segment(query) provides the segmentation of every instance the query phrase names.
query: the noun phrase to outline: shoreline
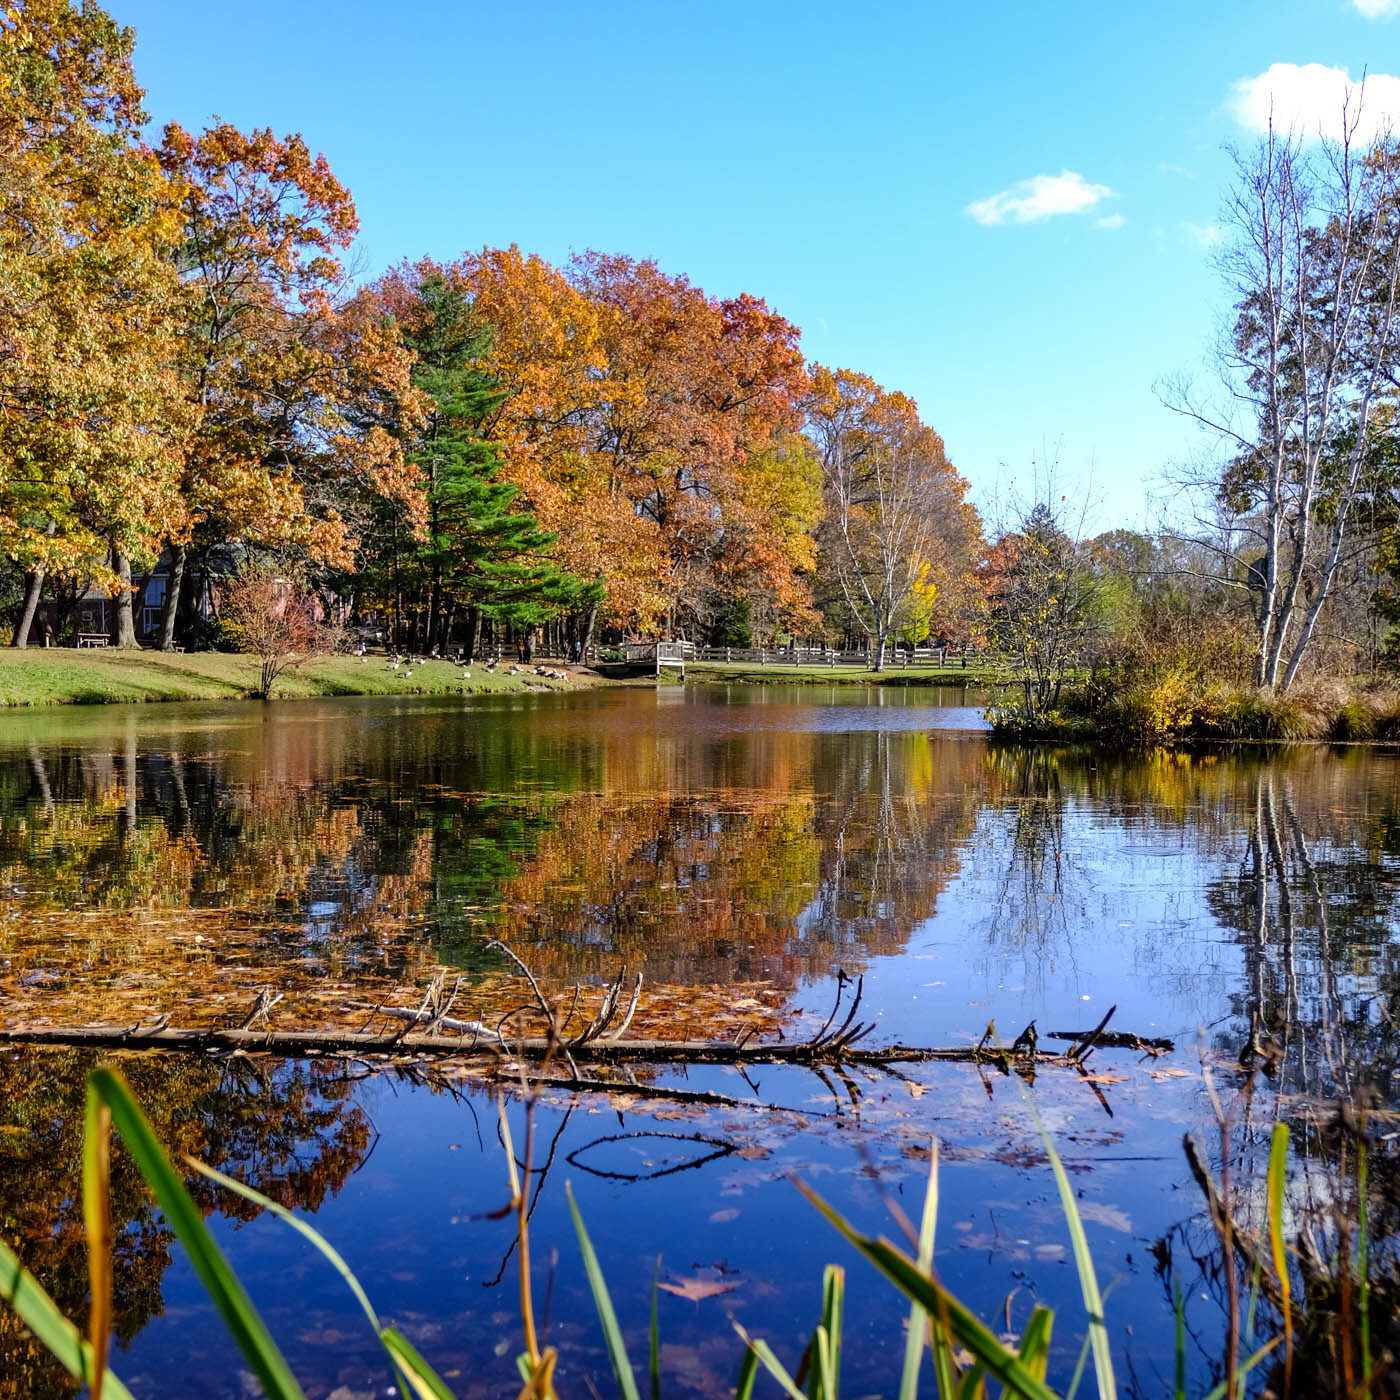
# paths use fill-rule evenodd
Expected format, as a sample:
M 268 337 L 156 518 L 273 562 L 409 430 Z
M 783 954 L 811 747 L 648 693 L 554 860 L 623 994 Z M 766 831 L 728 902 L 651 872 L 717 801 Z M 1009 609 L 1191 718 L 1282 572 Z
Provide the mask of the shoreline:
M 255 657 L 219 652 L 176 653 L 32 647 L 0 650 L 0 710 L 138 704 L 247 701 L 253 699 L 259 668 Z M 432 659 L 412 668 L 412 675 L 393 671 L 382 654 L 364 657 L 342 656 L 323 658 L 283 673 L 274 685 L 276 701 L 359 696 L 430 696 L 553 693 L 630 683 L 560 663 L 545 663 L 568 674 L 567 682 L 530 674 L 491 673 L 477 663 L 470 667 L 471 679 L 463 682 L 461 664 Z

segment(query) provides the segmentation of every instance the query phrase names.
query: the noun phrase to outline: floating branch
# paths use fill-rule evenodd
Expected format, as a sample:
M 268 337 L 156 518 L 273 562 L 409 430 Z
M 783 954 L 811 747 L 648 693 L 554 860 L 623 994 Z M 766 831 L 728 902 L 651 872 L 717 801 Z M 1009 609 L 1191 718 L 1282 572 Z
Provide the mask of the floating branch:
M 171 1027 L 158 1022 L 152 1025 L 0 1027 L 0 1043 L 80 1046 L 117 1049 L 156 1049 L 200 1052 L 259 1051 L 295 1057 L 338 1052 L 391 1055 L 406 1052 L 501 1059 L 509 1057 L 542 1058 L 560 1048 L 553 1037 L 524 1037 L 504 1044 L 495 1032 L 470 1022 L 462 1034 L 402 1031 L 391 1034 L 331 1029 L 305 1030 L 266 1030 L 236 1027 L 200 1029 Z M 851 1034 L 815 1042 L 763 1044 L 676 1040 L 595 1040 L 573 1048 L 574 1057 L 584 1062 L 862 1064 L 882 1065 L 941 1061 L 990 1064 L 1006 1070 L 1018 1066 L 1072 1066 L 1078 1061 L 1069 1054 L 966 1045 L 936 1047 L 895 1044 L 877 1047 L 851 1045 Z M 1138 1037 L 1125 1037 L 1121 1048 L 1141 1049 L 1147 1042 Z M 1168 1048 L 1169 1044 L 1158 1041 L 1151 1048 Z
M 835 1005 L 818 1032 L 805 1042 L 753 1043 L 753 1027 L 732 1041 L 624 1039 L 638 1006 L 643 977 L 637 973 L 624 1009 L 625 965 L 605 991 L 598 1011 L 577 1037 L 565 1040 L 556 1014 L 527 965 L 507 945 L 493 942 L 520 970 L 546 1023 L 547 1034 L 509 1038 L 481 1022 L 451 1017 L 461 979 L 448 986 L 445 972 L 433 976 L 417 1009 L 376 1005 L 360 1029 L 273 1029 L 269 1017 L 282 995 L 263 987 L 249 1015 L 236 1025 L 203 1029 L 172 1027 L 166 1015 L 149 1024 L 0 1027 L 0 1043 L 56 1044 L 121 1049 L 162 1049 L 213 1053 L 262 1052 L 304 1057 L 330 1053 L 446 1055 L 487 1059 L 544 1061 L 562 1053 L 577 1088 L 589 1082 L 577 1062 L 603 1063 L 871 1065 L 944 1061 L 994 1065 L 1004 1072 L 1047 1066 L 1080 1066 L 1093 1048 L 1108 1047 L 1153 1052 L 1172 1049 L 1172 1041 L 1105 1030 L 1117 1007 L 1112 1007 L 1090 1032 L 1051 1032 L 1052 1037 L 1073 1042 L 1063 1054 L 1039 1049 L 1033 1021 L 1008 1048 L 997 1043 L 993 1022 L 975 1046 L 862 1045 L 877 1023 L 857 1020 L 863 997 L 863 976 L 854 980 L 854 992 L 843 1020 L 836 1024 L 850 977 L 839 975 Z M 406 1023 L 390 1033 L 368 1029 L 378 1017 Z

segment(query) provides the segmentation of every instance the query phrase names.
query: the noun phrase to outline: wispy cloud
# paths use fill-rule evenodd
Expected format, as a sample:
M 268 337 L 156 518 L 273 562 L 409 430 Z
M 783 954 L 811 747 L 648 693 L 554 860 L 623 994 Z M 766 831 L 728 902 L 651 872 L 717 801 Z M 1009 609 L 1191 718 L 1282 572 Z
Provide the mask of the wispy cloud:
M 1096 219 L 1094 223 L 1095 228 L 1106 230 L 1114 230 L 1122 228 L 1126 222 L 1124 215 L 1116 212 Z
M 1225 230 L 1217 223 L 1197 224 L 1187 222 L 1182 225 L 1187 236 L 1201 248 L 1207 250 L 1217 247 L 1225 238 Z
M 1400 0 L 1351 0 L 1355 7 L 1365 18 L 1373 20 L 1390 18 L 1400 13 Z
M 1184 179 L 1194 180 L 1196 176 L 1193 170 L 1177 163 L 1164 161 L 1158 163 L 1158 169 L 1161 173 L 1174 175 Z
M 1344 116 L 1356 124 L 1355 139 L 1368 144 L 1390 128 L 1400 127 L 1400 78 L 1384 73 L 1368 74 L 1364 80 L 1353 80 L 1345 69 L 1317 64 L 1274 63 L 1261 74 L 1236 80 L 1226 104 L 1239 125 L 1256 132 L 1267 131 L 1271 120 L 1276 130 L 1296 133 L 1299 137 L 1340 136 Z M 1388 0 L 1394 6 L 1400 9 L 1400 0 Z
M 983 225 L 1035 222 L 1058 215 L 1083 213 L 1114 193 L 1107 186 L 1091 183 L 1075 171 L 1065 170 L 1058 175 L 1039 174 L 967 206 L 966 213 Z

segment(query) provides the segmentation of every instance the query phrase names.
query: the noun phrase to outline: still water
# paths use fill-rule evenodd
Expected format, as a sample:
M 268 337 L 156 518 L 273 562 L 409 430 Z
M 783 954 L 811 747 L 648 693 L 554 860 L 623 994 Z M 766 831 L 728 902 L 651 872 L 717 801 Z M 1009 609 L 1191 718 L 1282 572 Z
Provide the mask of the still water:
M 1018 1329 L 1038 1299 L 1059 1308 L 1053 1378 L 1063 1384 L 1080 1349 L 1082 1308 L 1062 1215 L 1030 1109 L 1037 1108 L 1070 1167 L 1108 1301 L 1108 1325 L 1144 1393 L 1170 1386 L 1173 1284 L 1187 1292 L 1194 1380 L 1212 1376 L 1221 1310 L 1200 1193 L 1184 1167 L 1183 1132 L 1220 1160 L 1202 1077 L 1203 1060 L 1234 1119 L 1230 1151 L 1243 1174 L 1257 1158 L 1274 1113 L 1319 1123 L 1340 1094 L 1385 1120 L 1400 1104 L 1400 1043 L 1392 1020 L 1400 974 L 1400 757 L 1376 750 L 1118 756 L 991 745 L 974 696 L 955 691 L 690 687 L 460 702 L 390 699 L 0 715 L 0 1018 L 9 1024 L 238 1024 L 264 986 L 284 993 L 273 1024 L 358 1026 L 386 996 L 406 1005 L 440 968 L 463 975 L 455 1014 L 497 1021 L 530 996 L 490 939 L 506 939 L 551 990 L 592 1000 L 623 964 L 645 977 L 634 1029 L 658 1037 L 811 1033 L 827 1018 L 840 981 L 861 976 L 875 1041 L 953 1044 L 1086 1027 L 1115 1005 L 1114 1026 L 1177 1043 L 1171 1054 L 1096 1051 L 1088 1077 L 1059 1069 L 1021 1080 L 957 1063 L 821 1075 L 797 1068 L 644 1070 L 642 1083 L 717 1090 L 746 1104 L 709 1109 L 636 1095 L 545 1098 L 537 1118 L 543 1176 L 532 1228 L 539 1281 L 569 1391 L 612 1385 L 566 1210 L 572 1183 L 638 1356 L 643 1353 L 652 1278 L 661 1256 L 663 1364 L 681 1394 L 716 1395 L 731 1387 L 741 1349 L 731 1317 L 790 1360 L 816 1318 L 824 1262 L 849 1266 L 848 1392 L 891 1393 L 898 1383 L 903 1309 L 802 1200 L 788 1179 L 798 1173 L 869 1230 L 897 1235 L 889 1201 L 916 1216 L 932 1137 L 942 1150 L 938 1269 L 971 1306 Z M 492 1095 L 467 1081 L 425 1084 L 347 1064 L 130 1056 L 121 1063 L 167 1141 L 304 1210 L 344 1252 L 375 1302 L 466 1395 L 514 1393 L 519 1334 L 509 1224 L 487 1217 L 506 1197 Z M 77 1202 L 84 1051 L 0 1050 L 0 1228 L 74 1317 L 84 1317 L 84 1260 Z M 185 1261 L 118 1158 L 117 1372 L 140 1394 L 250 1394 Z M 217 1232 L 313 1399 L 386 1393 L 379 1349 L 337 1277 L 286 1226 L 199 1184 Z M 8 1318 L 0 1319 L 0 1397 L 70 1394 Z M 1270 1065 L 1246 1104 L 1238 1053 L 1252 1039 Z

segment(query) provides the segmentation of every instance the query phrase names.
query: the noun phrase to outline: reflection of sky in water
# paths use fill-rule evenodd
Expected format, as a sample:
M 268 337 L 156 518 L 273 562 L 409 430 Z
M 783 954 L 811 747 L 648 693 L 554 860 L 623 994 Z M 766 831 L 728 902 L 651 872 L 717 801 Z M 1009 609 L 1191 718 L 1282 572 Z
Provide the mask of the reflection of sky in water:
M 632 690 L 472 703 L 390 700 L 26 718 L 0 740 L 0 953 L 4 1014 L 29 1013 L 93 979 L 151 970 L 187 997 L 169 951 L 185 919 L 217 952 L 240 930 L 225 994 L 238 999 L 256 982 L 298 983 L 446 963 L 476 971 L 484 938 L 504 933 L 554 986 L 611 978 L 620 962 L 644 969 L 651 994 L 769 982 L 804 1025 L 826 1019 L 839 970 L 865 977 L 863 1010 L 884 1038 L 946 1045 L 978 1040 L 991 1019 L 1006 1042 L 1034 1018 L 1042 1034 L 1092 1025 L 1114 1003 L 1118 1026 L 1178 1038 L 1178 1053 L 1153 1063 L 1111 1050 L 1095 1056 L 1101 1087 L 1046 1073 L 1035 1095 L 1075 1174 L 1105 1278 L 1120 1277 L 1109 1311 L 1147 1366 L 1169 1360 L 1170 1306 L 1147 1251 L 1198 1204 L 1182 1180 L 1181 1131 L 1203 1126 L 1194 1041 L 1199 1030 L 1228 1065 L 1251 1028 L 1281 1043 L 1280 1087 L 1293 1096 L 1367 1080 L 1400 1097 L 1394 1038 L 1385 1028 L 1400 977 L 1394 900 L 1400 873 L 1400 761 L 1381 751 L 1123 759 L 997 748 L 961 730 L 974 710 L 960 693 L 734 687 Z M 541 1115 L 546 1144 L 564 1123 L 534 1229 L 542 1247 L 562 1250 L 554 1317 L 573 1364 L 602 1371 L 561 1188 L 575 1182 L 624 1314 L 641 1331 L 656 1250 L 673 1276 L 739 1280 L 720 1300 L 662 1299 L 674 1364 L 700 1394 L 734 1378 L 725 1310 L 779 1342 L 794 1342 L 815 1316 L 820 1264 L 846 1257 L 784 1180 L 796 1168 L 872 1227 L 888 1228 L 871 1169 L 913 1214 L 919 1152 L 935 1133 L 945 1144 L 940 1268 L 988 1315 L 1014 1287 L 1067 1307 L 1060 1342 L 1071 1359 L 1079 1338 L 1077 1292 L 1052 1189 L 1014 1081 L 954 1065 L 840 1079 L 771 1067 L 670 1076 L 803 1113 L 656 1117 L 644 1106 Z M 430 1354 L 498 1392 L 512 1374 L 514 1298 L 482 1284 L 506 1247 L 501 1225 L 472 1218 L 501 1203 L 503 1185 L 490 1105 L 371 1080 L 356 1091 L 381 1131 L 376 1147 L 317 1215 L 384 1307 Z M 330 1384 L 362 1385 L 373 1354 L 333 1278 L 270 1220 L 224 1233 L 288 1346 Z M 215 1396 L 236 1371 L 216 1348 L 182 1357 L 187 1321 L 204 1316 L 183 1263 L 166 1274 L 167 1317 L 153 1321 L 121 1368 L 129 1381 L 194 1376 Z M 899 1335 L 883 1293 L 852 1266 L 851 1393 L 893 1389 Z M 588 1167 L 645 1171 L 685 1155 L 656 1137 L 586 1147 L 608 1133 L 696 1131 L 746 1147 L 685 1172 L 627 1184 Z M 67 978 L 57 990 L 16 989 L 23 971 L 53 965 Z M 167 942 L 126 946 L 119 935 L 149 915 Z M 100 918 L 101 957 L 64 920 Z

